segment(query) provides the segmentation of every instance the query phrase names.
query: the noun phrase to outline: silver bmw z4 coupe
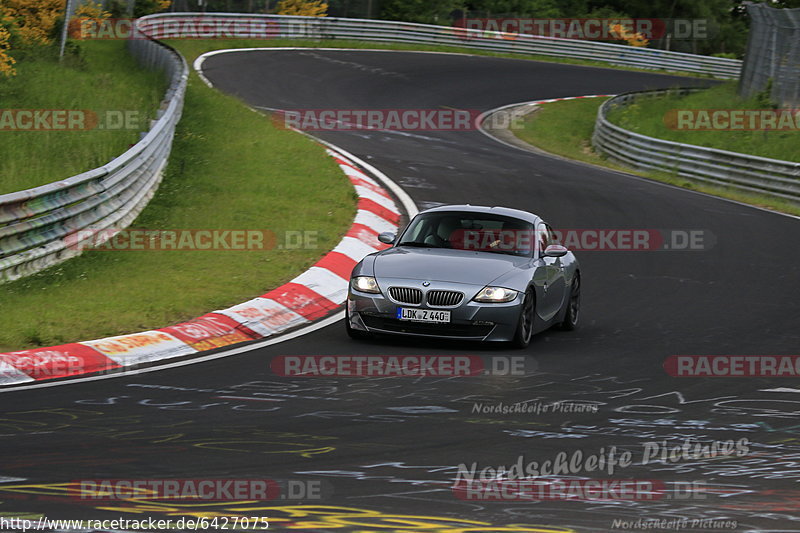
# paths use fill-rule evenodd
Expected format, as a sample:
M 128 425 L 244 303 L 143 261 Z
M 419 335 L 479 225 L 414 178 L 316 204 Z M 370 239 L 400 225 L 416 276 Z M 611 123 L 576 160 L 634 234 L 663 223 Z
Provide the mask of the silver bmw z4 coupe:
M 580 267 L 572 252 L 557 242 L 551 227 L 535 214 L 510 208 L 463 205 L 448 205 L 427 210 L 416 215 L 401 234 L 382 233 L 378 240 L 392 246 L 367 256 L 353 268 L 349 285 L 345 322 L 347 333 L 355 339 L 384 334 L 469 340 L 509 342 L 519 348 L 527 347 L 533 334 L 554 326 L 569 330 L 577 328 L 580 308 Z

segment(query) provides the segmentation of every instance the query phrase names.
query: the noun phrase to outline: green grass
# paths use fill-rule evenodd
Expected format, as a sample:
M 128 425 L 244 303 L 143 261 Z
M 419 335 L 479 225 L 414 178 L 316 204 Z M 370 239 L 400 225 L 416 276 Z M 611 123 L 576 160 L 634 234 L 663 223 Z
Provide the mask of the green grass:
M 535 112 L 526 116 L 523 121 L 523 128 L 519 130 L 512 130 L 517 137 L 545 151 L 586 162 L 595 163 L 598 159 L 597 155 L 592 151 L 590 141 L 594 127 L 594 118 L 601 103 L 608 98 L 591 98 L 557 102 L 544 104 Z
M 91 252 L 41 273 L 0 287 L 0 308 L 4 313 L 4 325 L 0 332 L 0 351 L 45 346 L 161 327 L 252 298 L 291 279 L 337 243 L 355 215 L 355 193 L 343 174 L 318 146 L 303 136 L 274 128 L 271 122 L 231 97 L 207 88 L 192 72 L 182 120 L 179 125 L 165 180 L 154 199 L 133 226 L 148 229 L 207 228 L 232 229 L 270 229 L 279 235 L 286 230 L 306 230 L 318 232 L 317 248 L 308 250 L 233 251 Z M 198 54 L 215 49 L 258 46 L 333 47 L 444 51 L 615 68 L 604 63 L 539 56 L 480 52 L 468 48 L 337 41 L 171 40 L 191 64 Z M 89 148 L 79 143 L 69 149 L 51 144 L 80 140 L 63 133 L 48 142 L 39 132 L 25 137 L 35 150 L 62 155 L 68 153 L 80 168 L 59 166 L 57 176 L 39 169 L 28 174 L 40 179 L 22 183 L 2 182 L 10 191 L 56 180 L 104 163 L 137 139 L 102 148 L 94 137 Z M 80 96 L 102 86 L 103 108 L 130 108 L 134 104 L 112 100 L 107 85 L 117 80 L 111 73 L 118 65 L 128 65 L 124 70 L 134 72 L 130 58 L 98 54 L 102 46 L 121 47 L 121 42 L 84 42 L 87 64 L 97 67 L 74 75 Z M 64 78 L 55 72 L 36 86 L 41 95 L 36 105 L 47 108 L 94 108 L 95 100 L 55 100 Z M 137 73 L 135 78 L 148 86 L 156 104 L 164 92 L 156 75 L 142 76 Z M 20 65 L 20 74 L 39 67 Z M 143 102 L 139 108 L 154 109 L 157 105 Z M 21 83 L 22 76 L 9 84 Z
M 164 40 L 170 44 L 198 55 L 203 52 L 230 48 L 301 47 L 340 48 L 394 50 L 443 52 L 450 53 L 460 53 L 480 56 L 540 61 L 639 72 L 667 74 L 692 78 L 710 78 L 714 76 L 671 71 L 662 69 L 643 69 L 618 65 L 614 65 L 601 61 L 595 61 L 557 56 L 494 52 L 472 48 L 455 46 L 390 43 L 337 39 L 314 40 L 288 39 L 214 39 L 210 40 Z
M 17 77 L 0 79 L 0 106 L 4 109 L 54 109 L 87 110 L 103 113 L 121 111 L 132 112 L 141 126 L 136 129 L 93 129 L 86 131 L 0 131 L 0 194 L 27 189 L 65 178 L 101 166 L 122 153 L 132 144 L 139 140 L 139 132 L 147 130 L 166 88 L 166 81 L 160 73 L 143 70 L 127 52 L 124 41 L 86 41 L 79 44 L 80 56 L 70 56 L 63 64 L 41 52 L 40 56 L 21 59 L 17 64 Z
M 596 153 L 591 146 L 591 139 L 598 108 L 607 98 L 573 100 L 543 104 L 538 111 L 525 117 L 522 129 L 513 131 L 518 138 L 545 151 L 564 157 L 634 174 L 651 179 L 762 207 L 792 214 L 800 215 L 800 207 L 796 204 L 762 195 L 744 193 L 726 188 L 712 186 L 690 181 L 680 176 L 664 172 L 642 172 L 610 162 Z
M 800 130 L 786 131 L 706 131 L 670 129 L 664 119 L 672 109 L 740 109 L 744 110 L 761 109 L 772 109 L 756 97 L 748 99 L 739 98 L 736 93 L 736 82 L 729 82 L 702 91 L 684 96 L 671 95 L 663 97 L 641 99 L 632 105 L 611 110 L 608 115 L 610 121 L 627 129 L 641 134 L 666 140 L 756 155 L 768 158 L 793 161 L 800 161 Z
M 286 230 L 315 231 L 318 238 L 314 249 L 253 251 L 150 251 L 132 252 L 92 251 L 46 271 L 0 287 L 0 308 L 4 317 L 0 335 L 0 352 L 63 343 L 161 327 L 250 299 L 293 278 L 337 244 L 355 216 L 355 192 L 346 177 L 320 146 L 304 136 L 274 127 L 269 119 L 255 113 L 238 100 L 208 88 L 192 73 L 164 184 L 132 227 L 152 229 L 194 228 L 243 229 L 268 229 L 280 236 Z

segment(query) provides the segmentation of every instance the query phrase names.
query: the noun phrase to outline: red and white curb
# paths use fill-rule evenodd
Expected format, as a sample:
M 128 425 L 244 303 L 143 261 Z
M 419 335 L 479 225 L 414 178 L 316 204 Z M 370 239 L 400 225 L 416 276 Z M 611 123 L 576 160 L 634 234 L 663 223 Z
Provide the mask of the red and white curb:
M 528 107 L 534 107 L 542 104 L 581 99 L 600 98 L 609 98 L 615 96 L 615 94 L 599 94 L 595 95 L 585 95 L 568 97 L 564 97 L 531 101 L 522 102 L 510 104 L 491 109 L 481 114 L 478 120 L 479 125 L 488 117 L 496 113 L 505 111 L 509 109 Z
M 291 328 L 305 325 L 332 312 L 345 302 L 351 269 L 365 256 L 388 246 L 377 240 L 378 233 L 397 230 L 400 218 L 400 210 L 384 187 L 360 170 L 353 161 L 339 151 L 328 149 L 328 153 L 333 157 L 351 181 L 359 197 L 357 215 L 349 231 L 336 247 L 309 269 L 286 284 L 256 298 L 229 308 L 212 312 L 187 322 L 150 331 L 42 348 L 0 354 L 0 385 L 8 385 L 106 372 L 136 365 L 196 354 L 208 350 L 272 336 Z
M 513 110 L 508 113 L 512 117 L 520 117 L 534 111 L 537 106 L 544 104 L 572 100 L 598 98 L 609 98 L 617 95 L 609 94 L 599 94 L 595 95 L 586 95 L 529 101 L 509 104 L 494 108 L 484 112 L 478 117 L 477 122 L 480 126 L 479 131 L 493 139 L 506 145 L 513 146 L 506 142 L 501 140 L 494 136 L 487 133 L 484 124 L 491 117 L 497 114 L 501 114 L 509 110 Z
M 607 98 L 617 96 L 613 94 L 602 94 L 598 95 L 589 95 L 557 98 L 541 100 L 537 101 L 527 102 L 528 105 L 535 105 L 563 101 L 580 99 L 593 98 Z
M 528 149 L 507 141 L 487 130 L 486 123 L 496 114 L 502 115 L 505 111 L 512 110 L 503 119 L 503 124 L 508 124 L 508 116 L 519 118 L 529 113 L 534 111 L 537 106 L 544 104 L 572 100 L 596 98 L 609 98 L 615 96 L 614 94 L 597 94 L 595 95 L 585 95 L 547 99 L 515 103 L 509 104 L 492 109 L 482 113 L 478 120 L 479 127 L 478 129 L 481 133 L 494 141 L 516 150 L 531 151 Z M 500 127 L 504 129 L 509 127 L 506 125 Z

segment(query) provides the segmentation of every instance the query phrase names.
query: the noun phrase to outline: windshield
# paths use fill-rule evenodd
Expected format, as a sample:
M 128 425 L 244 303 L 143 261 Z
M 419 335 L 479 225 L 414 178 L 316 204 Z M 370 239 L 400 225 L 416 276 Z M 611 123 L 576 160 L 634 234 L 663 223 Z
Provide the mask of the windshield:
M 532 256 L 535 245 L 534 229 L 532 224 L 519 219 L 492 214 L 465 212 L 447 212 L 443 211 L 417 216 L 402 235 L 396 246 L 405 246 L 435 248 L 444 248 L 493 253 L 500 253 L 528 257 Z

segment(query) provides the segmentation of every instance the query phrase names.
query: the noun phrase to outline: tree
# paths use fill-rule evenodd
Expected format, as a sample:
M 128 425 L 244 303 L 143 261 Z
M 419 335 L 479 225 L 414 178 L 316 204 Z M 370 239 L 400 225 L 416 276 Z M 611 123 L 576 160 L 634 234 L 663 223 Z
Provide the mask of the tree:
M 668 32 L 674 28 L 672 21 L 679 19 L 686 22 L 698 21 L 704 24 L 705 34 L 693 35 L 688 38 L 678 38 L 674 35 L 668 40 L 662 36 L 651 41 L 650 47 L 663 48 L 669 44 L 669 48 L 676 51 L 707 54 L 725 52 L 739 55 L 743 53 L 747 37 L 746 23 L 741 11 L 741 0 L 590 0 L 590 6 L 606 6 L 631 17 L 659 19 L 667 23 Z M 782 0 L 786 2 L 800 2 L 800 0 Z
M 10 54 L 13 33 L 15 30 L 12 17 L 8 14 L 1 2 L 0 4 L 0 75 L 7 77 L 16 75 L 16 71 L 13 65 L 17 62 Z
M 277 13 L 281 15 L 307 16 L 322 17 L 327 15 L 328 4 L 322 0 L 281 0 L 277 5 Z
M 6 28 L 0 25 L 0 75 L 7 77 L 13 76 L 17 73 L 13 66 L 17 62 L 14 58 L 10 56 L 9 52 L 10 48 L 10 42 L 11 34 Z
M 169 8 L 172 3 L 171 0 L 136 0 L 134 6 L 133 16 L 137 18 L 151 14 L 162 12 Z M 128 5 L 128 0 L 111 0 L 107 5 L 107 9 L 113 18 L 120 18 L 129 16 Z
M 484 17 L 507 17 L 520 18 L 524 17 L 539 18 L 559 18 L 564 15 L 564 11 L 557 0 L 476 0 L 467 2 L 465 7 L 468 14 L 473 13 L 478 16 Z
M 610 26 L 611 34 L 618 36 L 620 40 L 625 40 L 630 46 L 645 47 L 649 44 L 649 40 L 641 33 L 633 32 L 621 24 L 612 24 Z
M 147 15 L 164 11 L 169 8 L 171 4 L 171 0 L 137 0 L 134 9 L 134 17 L 138 18 Z
M 451 19 L 451 15 L 454 11 L 463 7 L 461 0 L 383 0 L 380 4 L 380 18 L 382 19 L 434 24 L 449 24 Z
M 79 38 L 84 35 L 86 35 L 89 28 L 96 27 L 112 15 L 103 9 L 101 4 L 92 0 L 86 0 L 79 5 L 75 12 L 75 16 L 71 19 L 68 28 L 69 35 L 73 38 Z
M 57 23 L 62 18 L 65 4 L 63 0 L 3 0 L 3 7 L 5 16 L 11 18 L 20 42 L 25 45 L 46 45 L 52 43 Z

